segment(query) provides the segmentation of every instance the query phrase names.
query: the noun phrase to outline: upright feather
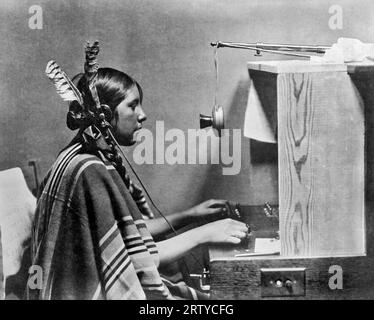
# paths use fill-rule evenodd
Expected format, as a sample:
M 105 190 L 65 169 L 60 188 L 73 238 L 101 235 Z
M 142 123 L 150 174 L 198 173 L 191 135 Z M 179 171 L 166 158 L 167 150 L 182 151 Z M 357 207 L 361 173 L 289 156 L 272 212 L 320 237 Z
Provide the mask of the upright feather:
M 85 48 L 85 52 L 86 58 L 84 66 L 86 81 L 96 108 L 96 110 L 100 112 L 100 103 L 96 87 L 96 83 L 99 66 L 97 60 L 97 56 L 100 50 L 99 46 L 99 42 L 96 40 L 91 46 L 88 41 Z
M 57 92 L 61 97 L 65 101 L 77 101 L 83 107 L 83 99 L 81 94 L 74 84 L 68 77 L 65 72 L 61 70 L 60 66 L 53 60 L 48 62 L 46 68 L 45 72 L 48 78 L 51 80 L 55 87 Z

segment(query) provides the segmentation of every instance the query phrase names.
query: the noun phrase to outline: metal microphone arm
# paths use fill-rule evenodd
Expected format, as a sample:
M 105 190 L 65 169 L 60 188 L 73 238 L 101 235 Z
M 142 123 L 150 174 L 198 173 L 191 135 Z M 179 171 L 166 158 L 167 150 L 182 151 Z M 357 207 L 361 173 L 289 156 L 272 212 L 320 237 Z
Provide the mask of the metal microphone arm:
M 307 53 L 323 54 L 326 50 L 330 48 L 329 46 L 325 46 L 301 45 L 279 44 L 267 43 L 246 43 L 224 42 L 218 41 L 216 42 L 212 42 L 210 45 L 217 48 L 224 47 L 242 49 L 252 50 L 259 54 L 262 52 L 264 52 L 287 55 L 302 57 L 306 58 L 310 58 L 311 54 L 304 54 Z M 297 53 L 301 51 L 303 53 Z

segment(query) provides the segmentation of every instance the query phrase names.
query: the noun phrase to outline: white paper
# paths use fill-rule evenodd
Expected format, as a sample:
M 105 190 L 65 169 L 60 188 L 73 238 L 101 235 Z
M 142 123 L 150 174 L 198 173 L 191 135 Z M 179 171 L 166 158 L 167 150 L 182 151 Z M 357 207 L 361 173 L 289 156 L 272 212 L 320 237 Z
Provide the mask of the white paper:
M 0 172 L 0 215 L 1 237 L 3 256 L 3 272 L 5 277 L 16 274 L 20 268 L 23 251 L 23 243 L 31 234 L 32 222 L 36 205 L 36 200 L 28 188 L 22 172 L 20 168 L 15 168 L 6 170 Z
M 362 43 L 359 39 L 351 38 L 347 38 L 341 37 L 332 45 L 330 49 L 327 49 L 323 56 L 313 56 L 309 59 L 313 62 L 326 63 L 338 63 L 361 62 L 367 59 L 374 59 L 374 43 Z
M 256 238 L 255 241 L 255 247 L 254 252 L 257 253 L 273 253 L 280 252 L 280 241 L 279 239 L 271 238 Z

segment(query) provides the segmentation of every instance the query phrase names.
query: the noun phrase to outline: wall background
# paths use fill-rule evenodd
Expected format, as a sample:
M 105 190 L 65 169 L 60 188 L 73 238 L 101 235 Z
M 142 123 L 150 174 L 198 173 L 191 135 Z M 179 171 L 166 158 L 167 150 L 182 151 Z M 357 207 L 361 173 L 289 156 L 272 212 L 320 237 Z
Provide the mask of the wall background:
M 33 183 L 31 171 L 27 166 L 28 159 L 39 158 L 42 175 L 46 172 L 60 149 L 68 143 L 74 134 L 65 127 L 66 104 L 62 103 L 44 74 L 45 65 L 51 59 L 55 59 L 70 76 L 82 71 L 84 57 L 83 46 L 86 40 L 100 39 L 101 44 L 100 65 L 121 69 L 134 76 L 141 84 L 145 94 L 143 106 L 148 118 L 145 126 L 154 132 L 156 120 L 165 120 L 165 129 L 180 128 L 186 132 L 190 128 L 198 128 L 198 113 L 209 114 L 213 105 L 215 80 L 214 75 L 213 50 L 208 43 L 215 40 L 241 42 L 276 42 L 306 44 L 331 44 L 341 36 L 358 38 L 366 42 L 374 42 L 374 3 L 369 0 L 356 1 L 350 0 L 336 1 L 257 0 L 190 0 L 185 2 L 166 0 L 52 1 L 10 1 L 0 0 L 0 7 L 0 99 L 0 147 L 0 170 L 18 166 L 22 168 L 31 187 Z M 277 203 L 277 169 L 274 163 L 251 163 L 251 151 L 248 139 L 242 138 L 242 165 L 240 175 L 222 177 L 220 165 L 151 165 L 135 166 L 143 181 L 148 187 L 156 203 L 167 212 L 182 209 L 211 197 L 225 198 L 248 204 L 261 204 L 267 201 Z M 245 50 L 221 49 L 219 53 L 219 90 L 218 101 L 225 109 L 228 128 L 242 128 L 248 90 L 247 61 L 259 59 L 283 59 L 282 56 L 266 55 L 260 58 Z M 43 30 L 32 30 L 28 28 L 29 7 L 35 4 L 43 7 Z M 328 25 L 330 5 L 339 4 L 343 9 L 343 30 L 331 30 Z M 126 151 L 131 156 L 131 149 Z

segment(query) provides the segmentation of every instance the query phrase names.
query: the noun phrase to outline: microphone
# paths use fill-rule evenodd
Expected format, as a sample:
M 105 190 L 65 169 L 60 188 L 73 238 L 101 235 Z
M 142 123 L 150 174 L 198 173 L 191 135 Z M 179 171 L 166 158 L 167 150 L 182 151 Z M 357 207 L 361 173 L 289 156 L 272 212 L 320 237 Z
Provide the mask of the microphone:
M 221 106 L 215 105 L 212 110 L 212 114 L 211 116 L 200 114 L 200 129 L 201 129 L 212 126 L 213 128 L 217 130 L 220 135 L 221 128 L 222 129 L 224 129 L 224 114 L 223 109 Z

